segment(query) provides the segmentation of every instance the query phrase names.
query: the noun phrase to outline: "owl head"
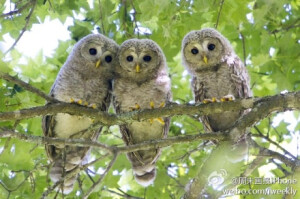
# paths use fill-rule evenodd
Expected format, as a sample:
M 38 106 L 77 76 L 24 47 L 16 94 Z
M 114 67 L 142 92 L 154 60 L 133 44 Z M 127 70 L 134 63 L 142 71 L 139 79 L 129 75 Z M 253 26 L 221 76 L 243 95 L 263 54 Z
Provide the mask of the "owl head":
M 189 71 L 193 73 L 199 70 L 203 70 L 217 65 L 223 62 L 226 56 L 229 56 L 233 51 L 233 50 L 228 40 L 217 31 L 211 28 L 207 28 L 197 31 L 192 31 L 187 34 L 184 38 L 182 42 L 182 57 L 183 63 Z
M 133 81 L 138 82 L 144 82 L 150 79 L 154 78 L 158 75 L 159 71 L 166 69 L 165 57 L 161 49 L 154 41 L 147 39 L 129 39 L 121 44 L 118 56 L 119 61 L 119 65 L 116 70 L 117 74 L 123 78 L 127 78 Z
M 114 41 L 100 34 L 90 34 L 81 39 L 74 47 L 72 52 L 68 58 L 67 62 L 70 67 L 78 71 L 83 74 L 91 76 L 98 75 L 104 75 L 111 76 L 117 63 L 118 63 L 117 58 L 117 54 L 119 47 Z

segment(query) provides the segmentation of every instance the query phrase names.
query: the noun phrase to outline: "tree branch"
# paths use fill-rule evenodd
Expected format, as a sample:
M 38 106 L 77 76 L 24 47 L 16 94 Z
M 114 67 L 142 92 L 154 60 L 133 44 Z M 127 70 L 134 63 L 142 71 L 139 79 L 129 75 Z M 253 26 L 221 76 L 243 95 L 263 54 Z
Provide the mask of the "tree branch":
M 277 159 L 284 163 L 288 166 L 292 168 L 292 170 L 293 170 L 300 165 L 300 160 L 296 159 L 292 159 L 287 157 L 286 156 L 275 151 L 270 150 L 266 148 L 260 146 L 255 142 L 254 141 L 252 142 L 254 147 L 259 149 L 259 155 L 262 156 L 273 158 Z
M 251 110 L 251 111 L 240 118 L 237 121 L 229 131 L 230 133 L 231 138 L 236 141 L 240 139 L 241 136 L 243 136 L 244 129 L 251 127 L 264 118 L 265 118 L 275 111 L 278 112 L 283 112 L 289 110 L 291 110 L 300 109 L 300 93 L 299 91 L 297 92 L 293 92 L 282 94 L 277 94 L 279 95 L 265 97 L 255 100 L 255 101 Z
M 158 117 L 166 117 L 178 115 L 196 115 L 204 115 L 214 113 L 220 113 L 224 111 L 234 111 L 246 109 L 253 107 L 253 103 L 256 99 L 244 99 L 242 100 L 237 100 L 233 102 L 214 103 L 208 104 L 194 104 L 196 105 L 187 104 L 181 105 L 173 103 L 162 108 L 150 109 L 145 109 L 140 111 L 136 111 L 124 113 L 118 115 L 114 114 L 110 114 L 94 109 L 69 103 L 62 102 L 58 103 L 48 104 L 44 106 L 36 107 L 10 112 L 6 112 L 0 113 L 0 120 L 6 121 L 7 120 L 15 120 L 26 119 L 34 117 L 52 114 L 62 113 L 66 113 L 78 115 L 82 115 L 90 117 L 95 118 L 95 122 L 99 122 L 106 126 L 116 125 L 138 121 L 145 120 Z
M 265 139 L 269 142 L 274 145 L 280 149 L 287 155 L 294 159 L 296 159 L 296 157 L 288 151 L 281 146 L 276 142 L 269 138 L 269 136 L 266 136 L 261 133 L 258 128 L 259 127 L 254 126 L 256 127 L 254 127 L 259 134 L 260 135 L 252 134 L 252 137 L 259 137 Z
M 32 0 L 32 6 L 30 11 L 28 15 L 28 17 L 27 15 L 25 19 L 26 21 L 26 22 L 18 37 L 13 44 L 4 54 L 6 54 L 14 48 L 21 38 L 27 29 L 28 26 L 32 15 L 36 5 L 37 1 L 38 0 Z
M 215 26 L 216 30 L 217 29 L 219 22 L 220 17 L 223 5 L 225 0 L 221 0 L 220 5 L 219 12 L 218 13 L 217 20 Z
M 28 91 L 34 93 L 50 102 L 57 102 L 59 101 L 55 99 L 46 94 L 39 89 L 36 88 L 25 82 L 6 73 L 0 72 L 0 78 L 5 80 L 16 84 L 21 87 L 22 87 Z
M 233 138 L 238 138 L 242 135 L 238 135 L 233 132 L 242 132 L 241 129 L 252 126 L 257 122 L 266 117 L 274 111 L 283 111 L 296 109 L 300 109 L 300 91 L 296 92 L 283 94 L 261 98 L 240 99 L 235 101 L 205 104 L 194 104 L 196 105 L 186 104 L 182 105 L 176 104 L 170 104 L 162 108 L 150 109 L 145 109 L 145 110 L 123 113 L 119 115 L 103 112 L 90 108 L 68 103 L 56 103 L 43 106 L 20 110 L 12 112 L 6 112 L 0 113 L 0 120 L 17 120 L 40 116 L 49 114 L 64 113 L 79 115 L 84 115 L 95 119 L 95 121 L 107 126 L 116 125 L 160 117 L 168 117 L 178 115 L 205 115 L 217 113 L 221 113 L 225 111 L 234 111 L 252 108 L 250 112 L 239 119 L 236 125 L 231 130 Z
M 75 146 L 80 146 L 85 147 L 89 146 L 103 149 L 111 153 L 114 153 L 116 147 L 112 146 L 108 146 L 104 144 L 102 144 L 98 142 L 91 141 L 80 139 L 66 139 L 58 138 L 46 137 L 36 136 L 25 134 L 15 132 L 11 130 L 4 129 L 0 129 L 3 132 L 0 132 L 0 138 L 8 138 L 6 137 L 12 138 L 16 138 L 20 140 L 23 140 L 27 142 L 32 142 L 40 145 L 45 144 L 49 144 L 53 145 L 57 144 Z
M 276 111 L 280 112 L 292 109 L 300 109 L 300 92 L 296 92 L 294 93 L 289 93 L 276 95 L 274 96 L 261 98 L 255 101 L 251 110 L 251 111 L 243 116 L 227 131 L 232 140 L 236 142 L 244 135 L 245 129 L 249 128 L 262 119 L 266 117 L 273 112 Z M 184 198 L 190 198 L 188 199 L 198 198 L 201 194 L 207 183 L 207 176 L 203 173 L 202 168 L 194 180 L 190 183 L 188 191 L 185 193 Z M 264 148 L 260 148 L 260 154 L 266 156 L 270 156 L 280 160 L 292 168 L 296 168 L 296 165 L 300 165 L 299 160 L 292 160 L 281 154 Z M 215 151 L 221 146 L 219 146 L 211 153 L 219 153 Z M 205 164 L 204 170 L 209 167 Z
M 217 133 L 208 133 L 192 135 L 180 136 L 166 138 L 162 139 L 146 141 L 141 143 L 127 146 L 118 147 L 114 146 L 110 146 L 100 143 L 96 141 L 92 141 L 80 139 L 70 139 L 56 138 L 36 136 L 19 133 L 15 132 L 11 130 L 2 129 L 2 132 L 0 132 L 0 138 L 15 138 L 29 142 L 35 143 L 41 145 L 45 144 L 58 145 L 56 144 L 65 145 L 85 147 L 93 147 L 105 150 L 111 154 L 117 154 L 137 151 L 140 150 L 146 150 L 161 147 L 166 147 L 175 144 L 183 143 L 187 143 L 201 140 L 225 140 L 228 136 L 228 134 L 219 132 Z
M 9 12 L 7 13 L 2 14 L 1 13 L 0 18 L 2 18 L 10 16 L 17 14 L 19 14 L 24 10 L 31 6 L 32 4 L 33 6 L 34 1 L 32 1 L 34 0 L 30 1 L 20 8 Z
M 98 181 L 93 184 L 93 185 L 88 191 L 82 198 L 85 199 L 87 199 L 89 195 L 93 192 L 93 190 L 97 188 L 103 180 L 104 178 L 110 170 L 115 162 L 118 155 L 119 154 L 115 153 L 112 160 L 111 160 L 109 164 L 102 175 L 101 176 L 98 180 Z

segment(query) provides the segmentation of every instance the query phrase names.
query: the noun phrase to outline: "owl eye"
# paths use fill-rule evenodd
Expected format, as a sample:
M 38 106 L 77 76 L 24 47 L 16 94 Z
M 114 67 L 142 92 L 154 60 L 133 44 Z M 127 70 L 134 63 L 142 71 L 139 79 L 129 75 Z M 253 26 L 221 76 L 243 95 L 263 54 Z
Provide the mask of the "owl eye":
M 147 62 L 151 61 L 151 56 L 147 55 L 143 57 L 143 59 L 146 63 Z
M 133 56 L 127 56 L 126 58 L 128 62 L 132 62 L 133 60 Z
M 213 44 L 208 44 L 207 48 L 209 49 L 207 50 L 213 51 L 215 49 L 215 45 Z
M 110 63 L 112 61 L 112 57 L 109 55 L 105 57 L 105 61 L 108 63 Z
M 191 53 L 195 55 L 199 53 L 198 49 L 197 48 L 193 48 L 191 51 Z
M 97 54 L 97 50 L 94 48 L 90 48 L 89 50 L 89 54 L 92 55 L 96 55 Z

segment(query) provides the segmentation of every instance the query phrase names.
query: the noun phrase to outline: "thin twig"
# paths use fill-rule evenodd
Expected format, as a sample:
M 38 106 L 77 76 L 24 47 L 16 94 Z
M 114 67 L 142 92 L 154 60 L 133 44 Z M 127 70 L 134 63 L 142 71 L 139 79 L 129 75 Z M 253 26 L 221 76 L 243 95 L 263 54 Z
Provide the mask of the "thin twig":
M 272 31 L 269 32 L 272 34 L 273 34 L 277 33 L 281 31 L 289 31 L 291 29 L 300 27 L 300 24 L 297 24 L 300 19 L 298 18 L 295 22 L 294 24 L 287 26 L 283 27 L 280 29 L 276 29 Z
M 241 177 L 248 177 L 256 168 L 260 166 L 260 165 L 265 159 L 264 157 L 260 156 L 259 156 L 253 160 L 248 166 L 247 164 L 247 167 L 244 172 L 239 176 Z M 223 191 L 224 189 L 228 190 L 232 189 L 237 186 L 239 185 L 237 184 L 231 183 L 231 184 L 227 186 L 215 196 L 218 198 L 220 198 L 223 194 L 224 196 L 224 191 Z
M 59 186 L 63 184 L 66 179 L 69 179 L 75 175 L 76 175 L 80 172 L 80 168 L 78 166 L 77 168 L 73 170 L 65 175 L 58 181 L 53 185 L 50 187 L 42 194 L 41 199 L 47 198 L 45 197 L 47 196 L 54 190 Z M 61 192 L 59 191 L 61 190 L 57 190 L 57 193 Z
M 246 66 L 246 52 L 245 43 L 245 39 L 243 33 L 240 32 L 241 37 L 242 39 L 243 53 L 243 58 L 244 66 Z
M 103 18 L 103 6 L 102 8 L 101 0 L 98 0 L 99 5 L 100 17 L 101 28 L 102 30 L 102 34 L 106 35 L 104 27 Z
M 282 177 L 286 177 L 292 174 L 292 173 L 287 170 L 286 169 L 282 167 L 282 165 L 277 162 L 272 158 L 273 159 L 270 159 L 271 162 L 276 165 L 276 167 L 284 173 L 284 176 Z
M 219 22 L 220 16 L 224 2 L 226 0 L 221 0 L 220 4 L 220 8 L 218 13 L 217 20 L 215 26 L 216 30 L 217 29 Z
M 288 166 L 292 168 L 293 170 L 300 162 L 300 160 L 294 160 L 289 158 L 284 155 L 274 151 L 268 149 L 260 146 L 255 142 L 253 140 L 252 144 L 255 148 L 259 149 L 259 155 L 265 157 L 271 157 L 279 160 L 284 163 Z
M 95 147 L 100 148 L 109 152 L 113 154 L 116 148 L 117 147 L 112 146 L 108 146 L 104 144 L 94 141 L 87 140 L 81 139 L 68 139 L 58 138 L 46 137 L 36 136 L 25 134 L 15 132 L 11 130 L 3 129 L 0 128 L 0 138 L 10 137 L 11 138 L 15 138 L 29 142 L 34 142 L 34 143 L 42 145 L 47 144 L 54 145 L 58 144 L 74 146 L 91 147 Z
M 103 180 L 104 178 L 110 170 L 115 162 L 118 155 L 119 154 L 114 154 L 113 159 L 112 159 L 104 172 L 98 180 L 97 182 L 92 185 L 92 186 L 82 198 L 85 199 L 87 199 L 90 194 L 94 191 L 94 189 L 98 187 Z
M 29 14 L 28 15 L 25 19 L 26 19 L 26 22 L 18 37 L 13 44 L 4 54 L 6 54 L 14 48 L 25 32 L 26 31 L 30 21 L 32 15 L 36 5 L 37 1 L 38 0 L 33 0 L 33 4 Z
M 259 135 L 255 134 L 252 134 L 252 137 L 259 137 L 265 139 L 269 142 L 274 145 L 280 149 L 286 154 L 292 158 L 295 159 L 297 159 L 297 157 L 296 157 L 288 151 L 281 146 L 276 142 L 271 139 L 267 136 L 263 135 L 261 131 L 259 130 L 257 126 L 254 126 L 255 130 L 259 133 Z
M 102 189 L 104 190 L 111 193 L 122 197 L 122 198 L 131 199 L 145 199 L 143 198 L 132 196 L 126 193 L 120 189 L 118 188 L 119 191 L 123 193 L 123 194 L 117 192 L 111 189 Z
M 29 7 L 34 3 L 34 0 L 30 1 L 24 5 L 20 8 L 9 12 L 7 13 L 2 14 L 1 13 L 0 18 L 2 18 L 14 15 L 19 14 L 24 10 Z
M 21 87 L 22 87 L 28 91 L 34 93 L 50 102 L 58 102 L 58 100 L 57 100 L 52 97 L 51 97 L 40 90 L 21 80 L 6 73 L 0 72 L 0 78 L 5 80 L 16 84 Z
M 133 15 L 134 27 L 133 34 L 135 34 L 136 29 L 137 31 L 137 35 L 139 39 L 140 34 L 139 36 L 139 29 L 136 18 L 136 13 L 137 15 L 136 9 L 134 5 L 133 0 L 130 0 L 130 1 L 133 11 L 132 15 Z

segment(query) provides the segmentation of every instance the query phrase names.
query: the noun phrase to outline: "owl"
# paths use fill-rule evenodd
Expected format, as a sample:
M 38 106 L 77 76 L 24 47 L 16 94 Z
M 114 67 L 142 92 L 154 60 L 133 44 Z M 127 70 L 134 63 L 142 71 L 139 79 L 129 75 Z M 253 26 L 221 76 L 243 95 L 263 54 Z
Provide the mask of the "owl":
M 112 81 L 114 68 L 117 63 L 117 54 L 119 47 L 114 41 L 100 34 L 90 34 L 79 41 L 74 47 L 67 60 L 60 70 L 50 92 L 51 96 L 60 101 L 80 104 L 84 106 L 89 106 L 107 112 L 111 101 L 112 91 Z M 48 115 L 43 117 L 42 124 L 43 132 L 46 137 L 69 138 L 73 138 L 89 140 L 97 140 L 102 127 L 96 127 L 91 118 L 83 116 L 79 116 L 62 113 L 53 115 Z M 90 147 L 60 146 L 62 145 L 45 145 L 46 151 L 53 166 L 50 170 L 50 178 L 54 183 L 60 180 L 66 175 L 85 163 L 88 157 Z M 77 174 L 68 179 L 65 179 L 63 184 L 57 189 L 64 194 L 68 194 L 73 190 L 73 186 L 76 180 Z
M 118 55 L 119 65 L 115 68 L 116 76 L 114 80 L 113 99 L 114 108 L 117 113 L 123 113 L 138 109 L 145 109 L 162 107 L 171 100 L 172 96 L 171 91 L 171 82 L 167 70 L 167 66 L 165 57 L 161 49 L 154 41 L 147 39 L 131 39 L 124 42 L 120 47 Z M 154 119 L 142 121 L 134 121 L 129 124 L 120 125 L 120 130 L 123 139 L 126 145 L 131 145 L 143 142 L 149 140 L 166 138 L 169 128 L 170 118 L 154 118 Z M 132 165 L 134 175 L 137 182 L 146 187 L 153 183 L 156 176 L 156 169 L 155 165 L 161 153 L 161 148 L 157 148 L 149 150 L 143 150 L 128 153 L 127 156 Z
M 221 101 L 233 100 L 239 98 L 244 98 L 251 97 L 252 93 L 250 89 L 250 81 L 248 73 L 243 63 L 234 51 L 228 40 L 216 30 L 210 28 L 206 28 L 199 31 L 191 31 L 185 36 L 182 42 L 182 58 L 183 64 L 192 77 L 191 85 L 196 103 L 202 102 Z M 213 132 L 226 130 L 234 124 L 241 115 L 245 114 L 246 111 L 226 111 L 226 112 L 200 117 L 206 131 L 207 132 Z

